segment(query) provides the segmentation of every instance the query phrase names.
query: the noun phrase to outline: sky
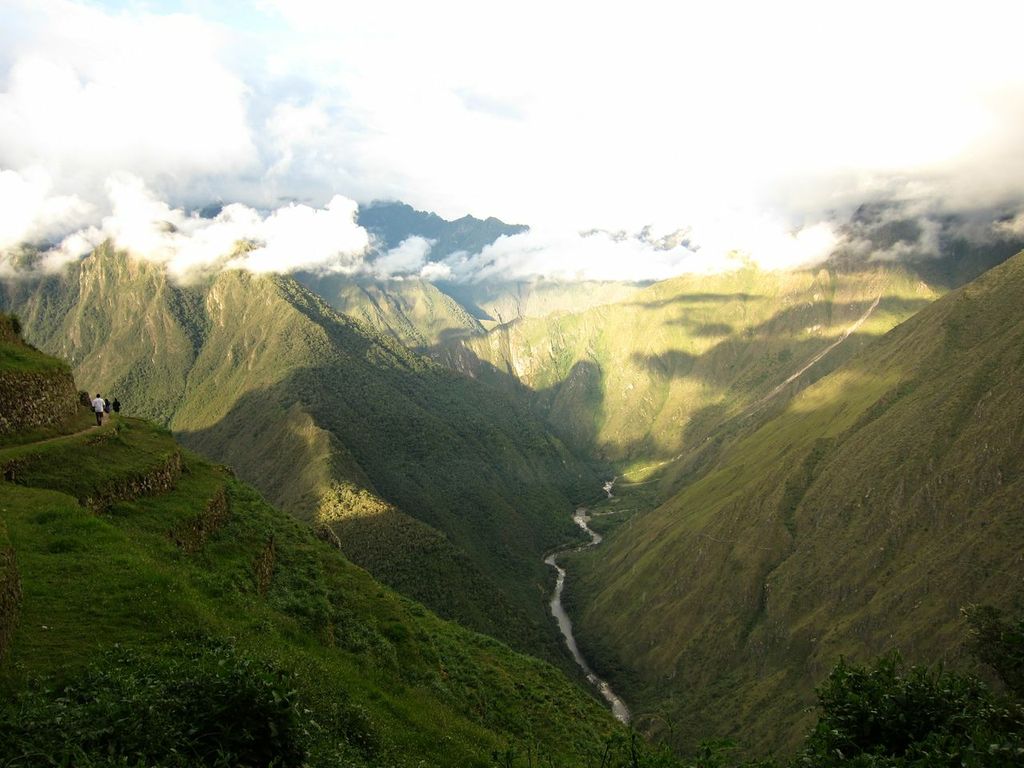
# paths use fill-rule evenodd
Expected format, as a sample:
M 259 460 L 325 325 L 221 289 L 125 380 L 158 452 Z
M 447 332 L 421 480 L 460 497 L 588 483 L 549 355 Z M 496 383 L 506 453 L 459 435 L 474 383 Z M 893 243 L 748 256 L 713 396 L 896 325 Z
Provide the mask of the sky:
M 741 254 L 770 269 L 820 261 L 844 239 L 838 223 L 861 202 L 899 199 L 917 210 L 1018 213 L 1024 198 L 1024 61 L 1018 51 L 1024 4 L 1012 2 L 645 2 L 317 2 L 301 0 L 242 2 L 93 2 L 0 0 L 0 275 L 15 274 L 10 255 L 23 243 L 44 244 L 46 268 L 56 269 L 108 238 L 141 257 L 161 260 L 178 276 L 231 267 L 265 271 L 312 269 L 468 279 L 539 275 L 569 279 L 657 279 L 686 271 L 715 271 Z M 429 241 L 411 241 L 399 252 L 372 257 L 373 242 L 354 220 L 355 203 L 395 199 L 449 218 L 470 214 L 530 225 L 530 232 L 502 239 L 487 252 L 432 262 Z M 227 206 L 217 219 L 199 219 L 192 211 L 215 201 Z M 646 228 L 656 237 L 618 238 L 605 234 Z M 685 232 L 667 249 L 662 236 Z

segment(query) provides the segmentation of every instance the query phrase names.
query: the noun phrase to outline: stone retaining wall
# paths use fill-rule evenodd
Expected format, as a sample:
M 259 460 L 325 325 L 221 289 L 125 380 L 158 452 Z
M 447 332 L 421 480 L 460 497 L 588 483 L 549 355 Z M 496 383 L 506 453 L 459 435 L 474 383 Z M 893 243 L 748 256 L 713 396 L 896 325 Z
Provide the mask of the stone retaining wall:
M 230 511 L 226 489 L 222 486 L 215 495 L 207 504 L 203 512 L 191 519 L 180 524 L 169 533 L 170 537 L 185 553 L 194 553 L 202 547 L 211 535 L 224 525 L 230 515 Z
M 141 475 L 120 479 L 98 490 L 92 495 L 79 499 L 79 503 L 96 513 L 103 513 L 114 503 L 133 499 L 148 495 L 154 495 L 173 490 L 182 473 L 183 464 L 180 452 L 176 451 L 167 457 L 162 465 Z
M 57 426 L 67 423 L 75 416 L 79 398 L 71 373 L 57 370 L 49 372 L 0 371 L 0 436 L 38 427 Z
M 276 543 L 274 537 L 271 535 L 260 553 L 256 558 L 254 562 L 254 568 L 258 591 L 261 596 L 265 596 L 269 589 L 272 580 L 274 568 L 276 561 Z

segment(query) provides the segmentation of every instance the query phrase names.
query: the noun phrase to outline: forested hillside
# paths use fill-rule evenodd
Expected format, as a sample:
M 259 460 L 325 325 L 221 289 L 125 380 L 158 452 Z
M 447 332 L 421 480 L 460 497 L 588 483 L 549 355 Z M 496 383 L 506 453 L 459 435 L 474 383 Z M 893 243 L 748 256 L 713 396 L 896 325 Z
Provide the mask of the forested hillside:
M 1024 255 L 1019 255 L 921 311 L 795 397 L 775 417 L 731 443 L 713 463 L 656 510 L 637 513 L 611 533 L 599 558 L 581 557 L 572 567 L 580 576 L 571 586 L 579 613 L 583 644 L 656 731 L 667 720 L 680 743 L 695 733 L 728 735 L 758 748 L 793 748 L 809 717 L 813 688 L 841 654 L 860 660 L 895 648 L 913 661 L 962 663 L 962 607 L 984 602 L 1018 613 L 1024 610 L 1020 545 L 1024 537 L 1024 322 Z M 620 508 L 632 507 L 628 486 Z

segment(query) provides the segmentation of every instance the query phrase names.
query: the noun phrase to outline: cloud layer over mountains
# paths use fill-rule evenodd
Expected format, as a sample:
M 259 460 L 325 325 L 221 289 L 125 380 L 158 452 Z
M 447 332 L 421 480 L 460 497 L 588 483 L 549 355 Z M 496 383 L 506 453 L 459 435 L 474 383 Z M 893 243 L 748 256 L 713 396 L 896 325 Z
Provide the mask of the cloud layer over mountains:
M 814 263 L 852 235 L 841 224 L 862 201 L 893 200 L 935 216 L 950 212 L 1018 212 L 1024 199 L 1024 66 L 1015 38 L 1024 16 L 1018 5 L 983 1 L 966 10 L 928 3 L 865 2 L 842 8 L 811 2 L 690 4 L 638 3 L 613 7 L 525 2 L 501 16 L 475 2 L 381 3 L 333 6 L 303 0 L 197 11 L 194 5 L 81 4 L 70 0 L 13 0 L 0 9 L 0 250 L 0 267 L 11 273 L 10 255 L 24 242 L 50 248 L 42 266 L 52 269 L 107 237 L 147 258 L 163 261 L 178 276 L 230 266 L 259 271 L 313 269 L 466 280 L 541 275 L 566 279 L 657 279 L 681 272 L 728 268 L 740 253 L 771 269 Z M 355 202 L 396 198 L 452 218 L 468 212 L 531 224 L 530 232 L 501 239 L 480 253 L 431 257 L 431 244 L 420 237 L 382 255 L 354 221 Z M 214 201 L 227 202 L 213 220 L 188 213 Z

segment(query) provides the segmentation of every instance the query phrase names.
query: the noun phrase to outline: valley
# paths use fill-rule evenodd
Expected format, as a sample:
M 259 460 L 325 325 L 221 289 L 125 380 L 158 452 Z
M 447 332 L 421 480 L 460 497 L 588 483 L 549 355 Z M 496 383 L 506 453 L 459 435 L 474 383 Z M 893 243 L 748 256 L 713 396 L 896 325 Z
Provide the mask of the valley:
M 0 768 L 1021 768 L 1024 764 L 1024 285 L 1024 3 L 970 3 L 385 3 L 11 0 L 0 5 Z
M 4 283 L 0 304 L 20 317 L 31 343 L 69 360 L 75 376 L 119 397 L 131 413 L 167 426 L 185 446 L 221 462 L 389 587 L 456 622 L 551 662 L 602 697 L 619 720 L 684 755 L 706 737 L 731 739 L 745 755 L 794 753 L 813 724 L 813 691 L 839 657 L 866 660 L 897 649 L 913 662 L 970 665 L 956 645 L 965 632 L 959 610 L 979 601 L 1016 614 L 1024 609 L 1012 587 L 1024 577 L 1011 557 L 1023 523 L 1018 499 L 1019 425 L 993 413 L 1015 414 L 1020 362 L 1004 351 L 1020 349 L 1010 308 L 1023 257 L 1014 257 L 962 289 L 924 281 L 917 266 L 836 260 L 808 270 L 766 272 L 750 266 L 714 275 L 686 275 L 647 285 L 516 285 L 465 290 L 427 282 L 253 275 L 231 270 L 182 285 L 159 268 L 105 245 L 58 276 Z M 948 580 L 958 585 L 955 594 L 937 593 L 931 585 Z M 971 508 L 970 523 L 951 511 Z M 965 446 L 984 443 L 985 457 Z
M 558 557 L 573 552 L 580 552 L 598 546 L 603 538 L 588 526 L 587 510 L 579 507 L 574 514 L 573 520 L 592 540 L 587 544 L 551 554 L 544 559 L 544 563 L 555 569 L 557 578 L 550 602 L 551 612 L 557 623 L 573 658 L 584 673 L 588 682 L 596 688 L 611 708 L 613 715 L 622 722 L 628 724 L 630 720 L 630 713 L 626 704 L 616 695 L 607 682 L 599 678 L 593 671 L 590 665 L 580 652 L 573 630 L 571 619 L 565 609 L 562 599 L 567 574 L 566 569 L 559 564 Z

